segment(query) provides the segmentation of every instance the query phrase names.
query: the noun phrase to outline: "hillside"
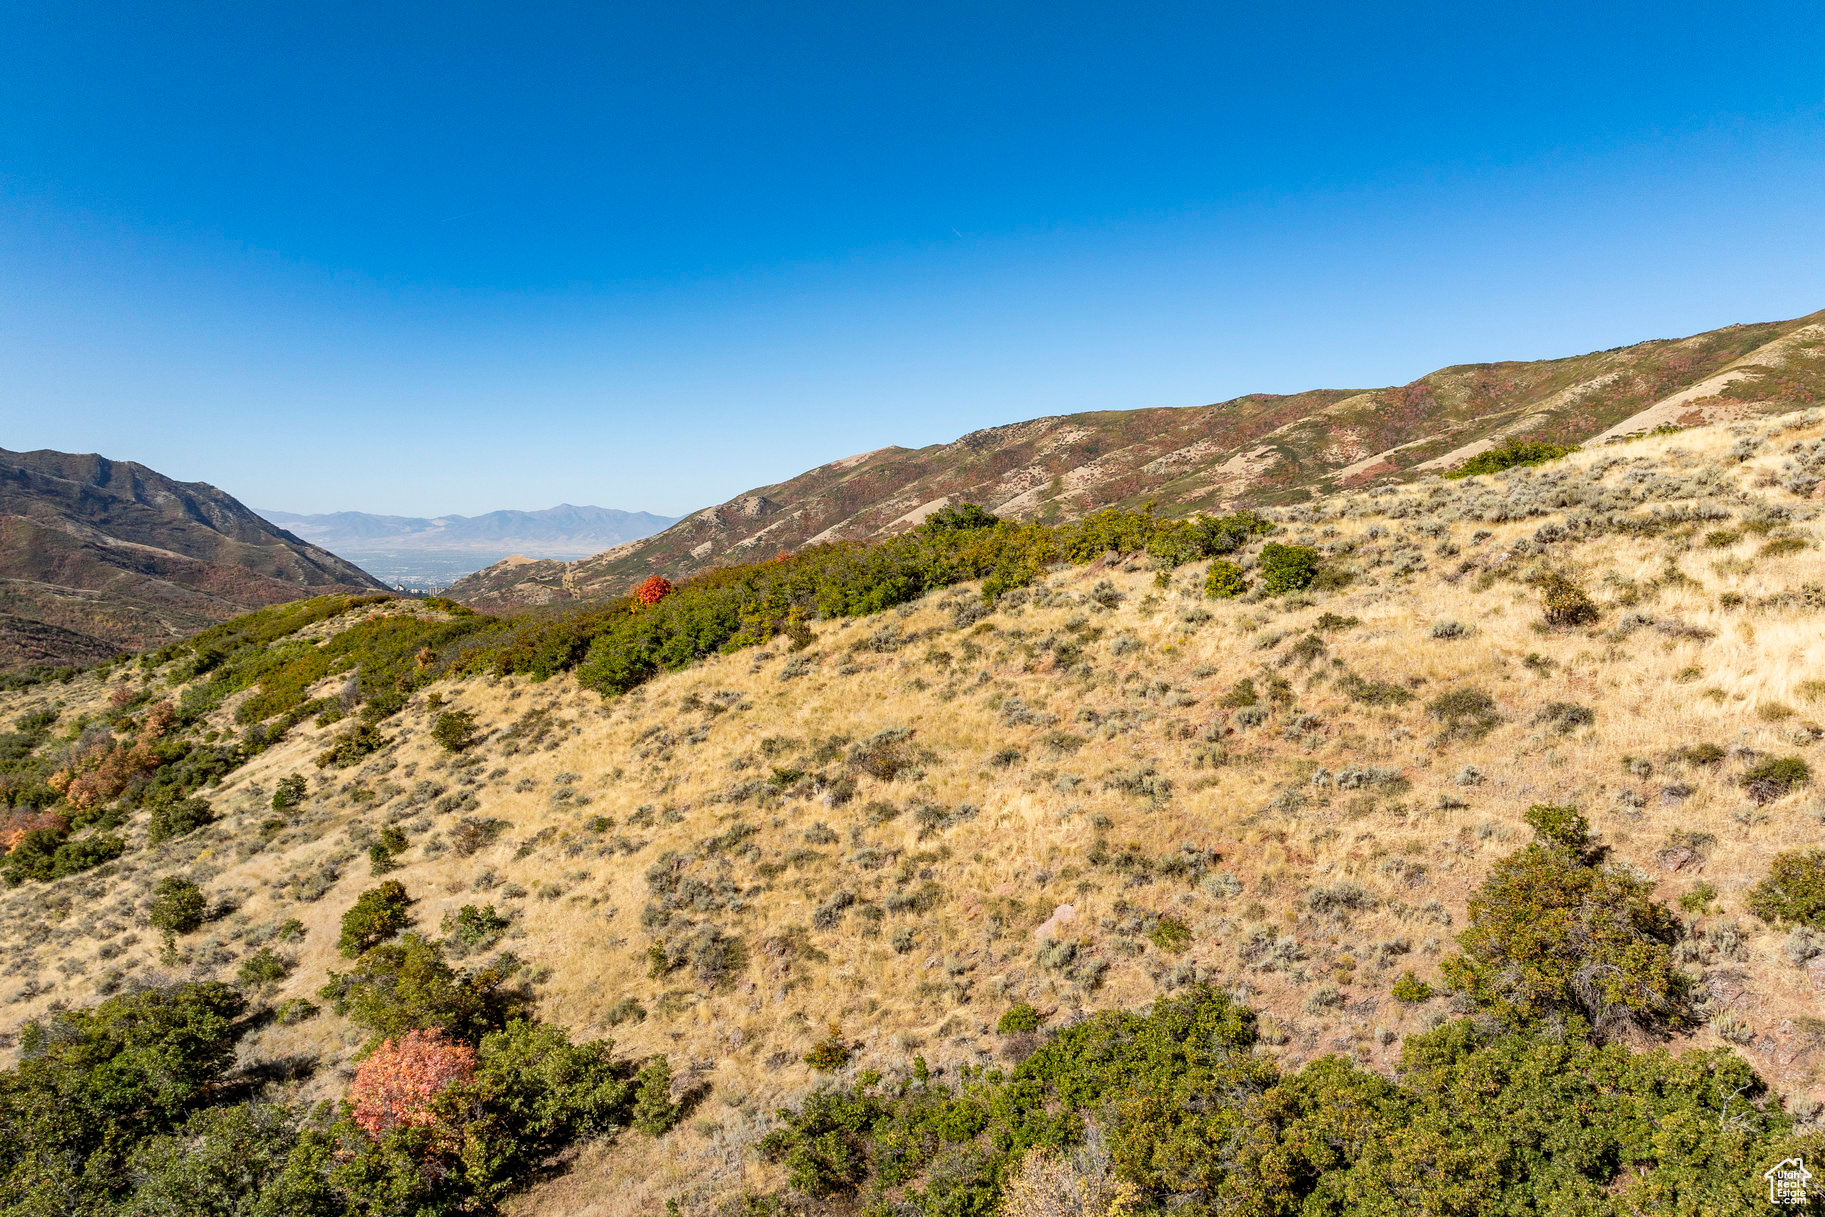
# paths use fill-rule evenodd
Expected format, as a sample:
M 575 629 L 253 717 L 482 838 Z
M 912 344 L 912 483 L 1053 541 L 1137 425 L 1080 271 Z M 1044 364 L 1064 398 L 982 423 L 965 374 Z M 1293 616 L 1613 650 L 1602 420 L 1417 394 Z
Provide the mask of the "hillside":
M 344 557 L 391 584 L 413 587 L 440 586 L 511 556 L 574 559 L 650 536 L 677 522 L 674 518 L 598 507 L 564 504 L 539 511 L 502 510 L 471 517 L 454 514 L 430 518 L 392 516 L 350 511 L 309 515 L 262 509 L 259 515 L 312 543 Z
M 1209 406 L 1100 412 L 1043 418 L 971 433 L 953 442 L 915 450 L 890 447 L 841 460 L 693 514 L 660 534 L 575 562 L 505 562 L 451 585 L 448 595 L 478 608 L 501 609 L 620 594 L 655 572 L 675 581 L 700 570 L 838 539 L 862 539 L 912 528 L 929 511 L 966 500 L 1010 518 L 1058 521 L 1110 506 L 1134 507 L 1153 499 L 1173 513 L 1295 502 L 1370 482 L 1407 479 L 1461 460 L 1506 438 L 1577 442 L 1632 429 L 1740 418 L 1825 401 L 1825 312 L 1789 321 L 1732 326 L 1679 340 L 1658 340 L 1567 359 L 1463 365 L 1441 369 L 1404 386 L 1369 390 L 1321 390 L 1289 396 L 1252 395 Z
M 204 483 L 179 483 L 139 464 L 45 450 L 24 453 L 0 450 L 0 673 L 42 665 L 84 664 L 116 654 L 153 647 L 253 608 L 325 592 L 381 588 L 367 572 L 266 522 L 231 497 Z
M 1825 416 L 1811 410 L 1595 446 L 1535 467 L 1334 492 L 1203 530 L 1113 514 L 1042 534 L 948 515 L 901 544 L 733 571 L 640 608 L 488 619 L 448 602 L 320 600 L 263 612 L 126 664 L 0 696 L 12 892 L 0 904 L 8 1037 L 58 1010 L 225 980 L 259 1016 L 236 1025 L 216 1102 L 311 1103 L 362 1085 L 363 1048 L 406 1027 L 468 1027 L 437 1011 L 521 986 L 531 1014 L 641 1074 L 588 1109 L 559 1079 L 607 1067 L 476 1038 L 489 1087 L 544 1086 L 540 1148 L 489 1159 L 538 1104 L 451 1082 L 466 1103 L 369 1141 L 347 1125 L 233 1141 L 204 1130 L 144 1178 L 190 1180 L 218 1145 L 278 1147 L 238 1167 L 280 1211 L 315 1212 L 283 1187 L 437 1189 L 461 1151 L 528 1191 L 508 1207 L 519 1214 L 894 1212 L 1384 1212 L 1765 1212 L 1764 1169 L 1824 1149 L 1825 866 L 1805 858 L 1819 844 Z M 412 902 L 392 920 L 350 912 L 384 877 Z M 189 920 L 171 921 L 171 882 L 200 888 Z M 471 971 L 437 979 L 437 950 Z

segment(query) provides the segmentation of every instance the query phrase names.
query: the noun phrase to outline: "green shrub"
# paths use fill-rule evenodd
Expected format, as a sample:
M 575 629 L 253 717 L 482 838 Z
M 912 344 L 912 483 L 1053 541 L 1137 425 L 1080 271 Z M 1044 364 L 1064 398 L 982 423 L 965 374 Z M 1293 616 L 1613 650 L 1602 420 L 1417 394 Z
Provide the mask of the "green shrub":
M 395 941 L 381 943 L 362 954 L 347 973 L 331 972 L 319 995 L 341 1016 L 345 1016 L 379 1040 L 395 1037 L 413 1029 L 442 1029 L 455 1038 L 471 1042 L 504 1021 L 513 1001 L 500 989 L 505 977 L 495 968 L 474 974 L 459 973 L 450 967 L 437 944 L 409 931 Z
M 486 950 L 497 942 L 511 926 L 511 917 L 499 912 L 492 904 L 484 906 L 464 905 L 456 913 L 445 916 L 441 927 L 458 954 L 468 954 Z
M 243 988 L 256 989 L 265 989 L 273 987 L 290 973 L 292 965 L 268 947 L 263 947 L 242 960 L 237 971 L 237 981 Z
M 304 777 L 295 773 L 279 778 L 271 803 L 273 811 L 284 812 L 301 803 L 307 795 L 307 784 Z
M 1684 931 L 1666 905 L 1652 899 L 1653 884 L 1626 870 L 1601 867 L 1588 860 L 1588 827 L 1575 809 L 1540 805 L 1528 813 L 1541 838 L 1497 863 L 1469 903 L 1469 925 L 1459 937 L 1461 952 L 1443 962 L 1445 980 L 1516 1027 L 1540 1020 L 1582 1026 L 1604 1036 L 1628 1026 L 1679 1027 L 1690 1024 L 1690 981 L 1674 962 L 1673 949 Z
M 1771 863 L 1769 875 L 1749 891 L 1745 904 L 1750 912 L 1774 925 L 1803 925 L 1825 930 L 1825 850 L 1802 851 L 1777 854 Z
M 672 1076 L 667 1057 L 662 1054 L 652 1057 L 640 1070 L 636 1079 L 632 1125 L 636 1130 L 653 1137 L 661 1136 L 677 1124 L 680 1113 L 679 1108 L 671 1099 Z
M 841 1027 L 832 1023 L 827 1037 L 816 1044 L 804 1058 L 805 1063 L 820 1072 L 833 1072 L 849 1062 L 851 1054 L 850 1049 L 842 1034 Z
M 343 957 L 353 959 L 404 930 L 411 924 L 410 909 L 412 902 L 403 885 L 395 880 L 389 880 L 362 893 L 342 917 L 339 950 Z
M 1427 703 L 1427 714 L 1442 725 L 1442 734 L 1446 739 L 1481 740 L 1502 721 L 1492 696 L 1484 690 L 1465 686 L 1442 694 Z
M 1247 589 L 1247 582 L 1242 569 L 1237 563 L 1224 559 L 1212 560 L 1204 587 L 1206 597 L 1217 599 L 1230 599 L 1242 595 Z
M 203 924 L 207 904 L 205 896 L 196 883 L 168 875 L 155 884 L 148 912 L 148 920 L 151 925 L 171 936 L 184 935 L 193 932 Z
M 317 767 L 345 767 L 354 764 L 391 743 L 391 739 L 382 735 L 378 727 L 371 723 L 362 722 L 335 738 L 330 747 L 319 754 L 314 760 Z
M 1430 1000 L 1434 994 L 1433 988 L 1410 970 L 1401 975 L 1392 987 L 1391 994 L 1397 1001 L 1408 1004 L 1418 1004 Z
M 1307 589 L 1311 584 L 1319 571 L 1318 551 L 1313 547 L 1291 546 L 1270 542 L 1263 546 L 1260 555 L 1263 587 L 1270 593 L 1279 594 Z
M 1523 818 L 1541 839 L 1558 845 L 1581 856 L 1589 850 L 1592 840 L 1588 820 L 1576 805 L 1558 805 L 1534 804 Z
M 472 746 L 477 737 L 475 715 L 469 710 L 455 710 L 438 714 L 431 731 L 432 739 L 449 753 L 459 753 Z
M 1718 893 L 1716 887 L 1708 881 L 1701 881 L 1679 897 L 1677 902 L 1682 911 L 1695 914 L 1704 912 L 1716 898 Z
M 1505 438 L 1501 445 L 1470 458 L 1456 468 L 1442 475 L 1449 480 L 1476 475 L 1488 475 L 1519 466 L 1537 466 L 1562 457 L 1577 450 L 1576 445 L 1561 445 L 1543 441 L 1519 442 Z
M 1028 1003 L 1020 1002 L 1009 1007 L 999 1019 L 996 1027 L 997 1033 L 1004 1035 L 1036 1031 L 1042 1024 L 1043 1020 L 1038 1010 Z
M 1192 935 L 1190 929 L 1180 920 L 1169 915 L 1160 917 L 1156 924 L 1148 931 L 1147 937 L 1160 950 L 1175 954 L 1181 953 L 1190 946 Z
M 1404 686 L 1392 682 L 1368 681 L 1353 673 L 1347 673 L 1337 681 L 1337 687 L 1354 701 L 1377 706 L 1403 705 L 1414 700 L 1414 694 Z
M 1752 801 L 1758 804 L 1770 802 L 1785 795 L 1797 786 L 1809 783 L 1811 778 L 1809 764 L 1799 756 L 1764 758 L 1744 772 L 1740 781 Z
M 148 823 L 147 838 L 149 843 L 156 844 L 188 833 L 213 822 L 216 818 L 209 803 L 204 798 L 192 797 L 158 804 L 152 809 Z

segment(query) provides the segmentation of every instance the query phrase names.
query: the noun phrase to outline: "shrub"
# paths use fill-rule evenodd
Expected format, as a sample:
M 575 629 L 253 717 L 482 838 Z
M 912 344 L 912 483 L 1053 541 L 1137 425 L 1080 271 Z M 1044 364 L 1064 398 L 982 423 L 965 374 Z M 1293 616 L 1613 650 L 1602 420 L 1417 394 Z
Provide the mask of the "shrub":
M 1811 774 L 1807 761 L 1797 756 L 1765 758 L 1745 771 L 1740 780 L 1751 801 L 1759 805 L 1770 802 L 1787 794 L 1795 787 L 1810 782 Z
M 316 756 L 315 763 L 318 768 L 335 767 L 345 767 L 354 764 L 391 743 L 391 739 L 382 735 L 378 727 L 371 723 L 363 722 L 356 725 L 333 740 L 331 746 Z
M 148 912 L 149 923 L 169 936 L 183 935 L 193 932 L 203 924 L 207 903 L 204 894 L 194 882 L 167 875 L 155 884 Z
M 1456 640 L 1470 636 L 1473 631 L 1471 627 L 1455 620 L 1441 620 L 1432 625 L 1429 632 L 1430 637 L 1436 640 Z
M 268 947 L 263 947 L 242 960 L 237 971 L 237 979 L 241 987 L 252 989 L 269 989 L 285 978 L 291 970 L 291 964 Z
M 272 809 L 281 812 L 286 811 L 302 802 L 306 796 L 307 786 L 305 778 L 299 774 L 293 773 L 279 779 L 271 803 Z
M 440 1030 L 413 1030 L 396 1039 L 388 1039 L 359 1064 L 347 1096 L 356 1125 L 374 1141 L 399 1128 L 429 1128 L 440 1121 L 436 1100 L 450 1086 L 470 1082 L 476 1071 L 476 1051 L 473 1046 L 452 1041 Z
M 1536 804 L 1531 806 L 1524 819 L 1540 838 L 1580 855 L 1588 851 L 1591 845 L 1591 837 L 1588 820 L 1576 805 L 1558 805 Z
M 1248 585 L 1242 569 L 1237 563 L 1224 559 L 1216 559 L 1211 562 L 1204 589 L 1206 597 L 1217 599 L 1232 599 L 1245 593 Z
M 4 860 L 4 874 L 7 884 L 16 886 L 28 880 L 46 881 L 78 873 L 115 859 L 125 852 L 125 840 L 118 836 L 100 833 L 65 841 L 57 828 L 39 828 L 26 831 L 19 836 Z
M 1801 925 L 1825 930 L 1825 850 L 1812 850 L 1804 852 L 1786 852 L 1776 855 L 1771 864 L 1769 875 L 1749 891 L 1745 902 L 1747 908 L 1758 917 L 1775 925 Z
M 1392 987 L 1391 994 L 1396 1000 L 1406 1004 L 1417 1004 L 1430 1000 L 1434 994 L 1431 986 L 1409 970 L 1401 975 Z
M 1260 555 L 1263 588 L 1274 594 L 1303 590 L 1311 585 L 1318 572 L 1319 561 L 1317 549 L 1311 547 L 1286 545 L 1270 542 L 1263 546 Z
M 1537 1021 L 1578 1024 L 1604 1036 L 1629 1026 L 1687 1026 L 1690 981 L 1674 962 L 1673 949 L 1683 931 L 1669 908 L 1651 898 L 1653 884 L 1625 870 L 1600 867 L 1587 860 L 1588 829 L 1575 809 L 1541 805 L 1528 813 L 1541 838 L 1496 864 L 1469 903 L 1469 925 L 1459 937 L 1461 952 L 1443 962 L 1446 981 L 1515 1027 Z
M 820 1072 L 833 1072 L 848 1063 L 852 1052 L 844 1039 L 839 1025 L 833 1023 L 826 1038 L 818 1042 L 803 1059 L 807 1065 Z
M 996 1029 L 998 1034 L 1005 1035 L 1035 1031 L 1042 1025 L 1043 1019 L 1038 1010 L 1028 1003 L 1020 1002 L 1009 1007 L 998 1020 Z
M 472 746 L 476 738 L 476 722 L 474 714 L 467 710 L 455 710 L 439 713 L 430 732 L 433 740 L 450 753 L 459 753 Z
M 635 1097 L 632 1119 L 632 1125 L 636 1130 L 653 1137 L 661 1136 L 675 1126 L 680 1116 L 680 1107 L 671 1100 L 672 1076 L 667 1057 L 661 1054 L 653 1057 L 642 1066 L 636 1078 Z
M 956 505 L 944 507 L 927 515 L 918 530 L 928 536 L 934 537 L 992 527 L 1000 523 L 1000 519 L 977 504 L 969 502 L 962 502 Z
M 1525 466 L 1537 466 L 1562 457 L 1576 450 L 1576 445 L 1563 445 L 1542 441 L 1519 442 L 1505 437 L 1500 445 L 1468 459 L 1456 468 L 1444 474 L 1445 479 L 1458 479 L 1476 475 L 1489 475 L 1511 468 Z
M 393 942 L 383 942 L 362 954 L 347 973 L 331 972 L 319 995 L 331 1004 L 333 1009 L 380 1039 L 397 1037 L 415 1028 L 441 1028 L 457 1039 L 471 1041 L 504 1020 L 509 1002 L 498 990 L 505 977 L 493 968 L 477 974 L 457 973 L 444 959 L 438 945 L 410 931 Z
M 153 807 L 148 822 L 147 843 L 156 844 L 188 833 L 213 822 L 216 818 L 209 803 L 204 798 L 192 797 L 158 804 Z
M 633 598 L 640 606 L 649 608 L 659 603 L 674 591 L 674 585 L 662 576 L 652 575 L 645 580 L 633 591 Z
M 498 912 L 492 904 L 484 906 L 464 905 L 454 914 L 446 914 L 441 927 L 458 954 L 467 954 L 483 951 L 494 945 L 511 926 L 511 917 Z
M 1150 941 L 1159 949 L 1171 953 L 1181 953 L 1190 945 L 1192 937 L 1190 929 L 1181 921 L 1171 916 L 1162 916 L 1147 934 Z
M 1464 687 L 1441 694 L 1427 703 L 1428 715 L 1441 724 L 1445 738 L 1480 740 L 1502 722 L 1493 697 L 1482 689 Z
M 1556 627 L 1571 627 L 1596 621 L 1598 614 L 1597 607 L 1586 592 L 1570 577 L 1558 571 L 1546 571 L 1537 576 L 1534 581 L 1541 591 L 1545 619 L 1548 625 Z
M 409 909 L 412 902 L 403 885 L 395 880 L 389 880 L 362 893 L 342 917 L 339 951 L 346 958 L 353 959 L 404 930 L 411 924 Z
M 1552 702 L 1538 711 L 1534 719 L 1535 724 L 1550 726 L 1558 734 L 1568 734 L 1581 727 L 1593 724 L 1595 720 L 1595 712 L 1590 708 L 1571 702 Z
M 1338 680 L 1337 687 L 1352 700 L 1376 706 L 1403 705 L 1413 700 L 1414 694 L 1402 685 L 1390 682 L 1368 681 L 1353 673 L 1348 673 Z

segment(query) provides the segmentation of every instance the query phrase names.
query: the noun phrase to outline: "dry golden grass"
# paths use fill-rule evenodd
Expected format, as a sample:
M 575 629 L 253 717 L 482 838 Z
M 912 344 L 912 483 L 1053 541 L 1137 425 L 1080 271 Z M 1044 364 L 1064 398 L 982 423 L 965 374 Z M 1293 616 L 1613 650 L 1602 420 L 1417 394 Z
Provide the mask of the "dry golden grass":
M 794 1102 L 821 1080 L 800 1059 L 836 1023 L 857 1048 L 841 1079 L 871 1068 L 902 1074 L 916 1052 L 938 1069 L 999 1059 L 994 1021 L 1012 1000 L 1029 1000 L 1058 1023 L 1083 1011 L 1139 1004 L 1193 976 L 1239 987 L 1268 1015 L 1289 1064 L 1329 1051 L 1391 1069 L 1404 1035 L 1446 1016 L 1447 998 L 1404 1007 L 1387 991 L 1406 969 L 1432 980 L 1487 866 L 1528 839 L 1522 817 L 1532 802 L 1579 803 L 1616 860 L 1657 879 L 1667 900 L 1710 882 L 1717 894 L 1695 920 L 1691 965 L 1756 1033 L 1741 1050 L 1784 1093 L 1818 1091 L 1817 1051 L 1793 1021 L 1817 1009 L 1813 976 L 1782 959 L 1781 936 L 1742 912 L 1742 895 L 1779 851 L 1817 845 L 1821 813 L 1813 788 L 1754 809 L 1734 782 L 1741 759 L 1708 768 L 1667 759 L 1673 748 L 1698 743 L 1817 757 L 1804 737 L 1825 677 L 1818 609 L 1756 605 L 1825 576 L 1820 548 L 1759 558 L 1760 535 L 1708 548 L 1702 522 L 1647 539 L 1612 535 L 1552 545 L 1606 609 L 1595 628 L 1541 632 L 1538 594 L 1511 578 L 1445 577 L 1566 517 L 1561 511 L 1503 524 L 1458 521 L 1420 544 L 1428 568 L 1400 577 L 1384 562 L 1342 592 L 1285 603 L 1203 600 L 1203 564 L 1178 570 L 1162 590 L 1144 560 L 1050 574 L 1040 595 L 958 631 L 950 622 L 963 588 L 872 619 L 818 624 L 809 673 L 784 680 L 785 646 L 719 657 L 607 705 L 570 681 L 472 680 L 440 690 L 492 733 L 457 762 L 432 745 L 422 699 L 387 726 L 400 741 L 379 758 L 320 782 L 310 761 L 334 729 L 303 728 L 212 792 L 221 823 L 98 874 L 16 892 L 7 902 L 8 980 L 36 975 L 45 991 L 0 1008 L 11 1027 L 59 1002 L 86 1003 L 107 968 L 162 975 L 153 934 L 104 963 L 95 922 L 128 923 L 127 902 L 168 869 L 195 873 L 240 909 L 202 931 L 225 956 L 193 971 L 230 977 L 246 928 L 297 916 L 308 930 L 276 999 L 311 996 L 333 967 L 338 917 L 371 880 L 359 855 L 318 901 L 281 899 L 279 880 L 350 846 L 349 834 L 397 818 L 414 842 L 400 871 L 425 931 L 467 902 L 518 910 L 506 947 L 540 970 L 539 1012 L 584 1037 L 612 1035 L 623 1054 L 669 1053 L 682 1088 L 708 1083 L 707 1096 L 677 1132 L 584 1149 L 566 1175 L 518 1202 L 524 1214 L 653 1214 L 674 1196 L 692 1207 L 773 1178 L 748 1148 L 778 1105 Z M 708 990 L 684 971 L 647 977 L 647 868 L 667 850 L 695 856 L 690 873 L 737 883 L 743 907 L 691 913 L 742 938 L 749 964 L 731 984 Z M 1631 469 L 1721 472 L 1708 497 L 1741 519 L 1753 499 L 1789 506 L 1803 530 L 1813 507 L 1765 481 L 1788 443 L 1820 436 L 1775 421 L 1763 451 L 1742 465 L 1725 456 L 1737 436 L 1713 427 L 1573 456 L 1533 476 L 1624 458 L 1603 483 L 1618 487 Z M 811 740 L 862 741 L 891 726 L 911 729 L 923 772 L 887 782 L 861 775 L 854 798 L 838 805 L 808 786 L 725 802 L 728 789 L 787 765 L 835 775 L 842 761 L 808 761 Z M 329 1013 L 249 1038 L 250 1057 L 317 1057 L 300 1098 L 339 1094 L 360 1038 Z M 312 775 L 302 821 L 317 838 L 242 858 L 279 776 Z M 1469 685 L 1492 693 L 1502 720 L 1483 740 L 1442 739 L 1425 702 Z M 1098 840 L 1158 862 L 1189 846 L 1221 855 L 1203 883 L 1162 876 L 1145 883 L 1090 859 Z M 1076 913 L 1059 931 L 1106 968 L 1093 986 L 1040 963 L 1034 929 L 1068 903 Z M 1334 546 L 1381 529 L 1384 549 L 1417 520 L 1363 514 L 1287 526 L 1287 538 Z M 1293 705 L 1250 728 L 1220 701 L 1245 676 L 1265 693 L 1269 674 L 1290 680 Z M 465 815 L 504 818 L 513 827 L 473 856 L 425 853 Z M 424 779 L 477 795 L 472 810 L 394 812 Z M 509 753 L 500 734 L 536 708 L 566 720 L 545 746 Z M 1412 690 L 1408 704 L 1376 708 L 1350 700 L 1338 682 L 1345 671 Z M 934 908 L 866 920 L 861 908 L 919 888 L 926 872 L 943 894 Z M 1104 778 L 1148 764 L 1173 783 L 1169 799 L 1123 794 Z M 1247 942 L 1264 934 L 1297 940 L 1299 956 L 1270 971 L 1247 962 Z M 1325 613 L 1358 617 L 1307 663 L 1290 650 Z M 1368 891 L 1375 907 L 1319 912 L 1307 893 L 1348 881 Z M 1169 913 L 1193 931 L 1184 954 L 1165 953 L 1138 929 Z M 1038 643 L 1072 633 L 1101 630 L 1082 650 L 1089 667 L 1060 667 Z M 1563 733 L 1536 717 L 1554 701 L 1589 707 L 1595 721 Z M 758 831 L 740 850 L 709 858 L 701 843 L 743 822 Z M 981 809 L 922 838 L 917 806 Z M 813 928 L 817 909 L 839 890 L 859 899 L 831 930 Z M 1395 782 L 1340 789 L 1335 775 L 1369 766 L 1398 772 Z M 72 712 L 107 695 L 87 679 L 54 691 Z M 1676 870 L 1664 850 L 1692 831 L 1715 838 Z M 887 624 L 918 640 L 894 650 L 852 649 Z M 768 950 L 797 927 L 823 959 Z M 1412 486 L 1406 496 L 1478 494 L 1478 482 Z M 349 795 L 390 783 L 403 791 L 365 809 Z M 631 996 L 648 1017 L 611 1027 L 611 1010 Z M 1125 597 L 1108 611 L 1085 599 L 1105 579 Z M 1681 630 L 1616 628 L 1634 611 Z M 1434 639 L 1435 623 L 1469 624 L 1469 637 Z M 569 801 L 552 801 L 559 774 L 576 774 Z M 799 746 L 769 756 L 762 741 L 783 737 Z M 867 808 L 881 801 L 899 813 L 877 824 Z M 909 928 L 917 945 L 898 954 L 893 936 Z M 1009 722 L 1012 697 L 1032 718 Z

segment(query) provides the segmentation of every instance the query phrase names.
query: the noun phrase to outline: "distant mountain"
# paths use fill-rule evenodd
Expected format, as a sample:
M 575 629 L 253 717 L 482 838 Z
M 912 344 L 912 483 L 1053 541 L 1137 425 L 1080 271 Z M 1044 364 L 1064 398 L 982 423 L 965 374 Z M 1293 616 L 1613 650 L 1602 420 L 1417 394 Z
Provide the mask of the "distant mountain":
M 391 583 L 416 588 L 441 587 L 462 576 L 515 555 L 544 559 L 574 559 L 651 536 L 676 522 L 676 518 L 590 506 L 563 505 L 539 511 L 502 510 L 471 517 L 452 515 L 428 518 L 379 515 L 350 511 L 311 515 L 263 509 L 259 514 L 320 546 L 340 554 Z
M 677 518 L 597 507 L 564 504 L 539 511 L 500 510 L 472 517 L 453 515 L 428 518 L 377 515 L 353 511 L 308 515 L 261 509 L 259 515 L 327 548 L 385 545 L 397 548 L 436 549 L 497 549 L 504 545 L 536 556 L 557 556 L 556 551 L 589 553 L 649 536 L 675 523 Z
M 0 670 L 16 670 L 38 664 L 77 664 L 159 645 L 250 609 L 327 592 L 384 590 L 368 572 L 266 521 L 230 496 L 204 483 L 179 483 L 137 463 L 51 451 L 16 452 L 0 449 Z
M 1052 416 L 971 433 L 951 443 L 911 450 L 889 447 L 839 460 L 691 515 L 665 531 L 576 562 L 510 560 L 451 585 L 447 594 L 479 607 L 504 608 L 619 594 L 653 573 L 677 579 L 717 565 L 756 559 L 822 542 L 875 536 L 910 529 L 933 510 L 968 499 L 1012 519 L 1069 519 L 1107 506 L 1135 506 L 1152 499 L 1171 515 L 1245 504 L 1286 503 L 1378 480 L 1401 480 L 1450 467 L 1506 438 L 1585 442 L 1658 427 L 1722 420 L 1825 402 L 1825 311 L 1790 321 L 1732 326 L 1680 340 L 1656 340 L 1572 358 L 1449 366 L 1401 387 L 1246 396 L 1215 405 Z

